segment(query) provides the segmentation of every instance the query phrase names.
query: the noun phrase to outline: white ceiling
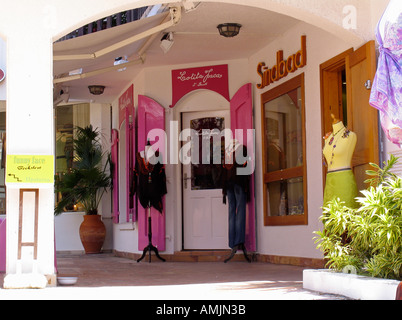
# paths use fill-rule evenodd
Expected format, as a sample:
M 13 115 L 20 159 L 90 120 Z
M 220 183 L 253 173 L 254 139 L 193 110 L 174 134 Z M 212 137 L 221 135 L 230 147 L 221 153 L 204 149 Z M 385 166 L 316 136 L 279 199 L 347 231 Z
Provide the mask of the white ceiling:
M 136 74 L 143 68 L 161 65 L 172 65 L 236 59 L 247 58 L 282 34 L 297 23 L 298 21 L 292 18 L 265 10 L 245 6 L 217 3 L 201 3 L 196 10 L 185 13 L 184 10 L 179 24 L 166 30 L 174 32 L 174 46 L 165 54 L 160 47 L 160 40 L 163 34 L 157 37 L 146 52 L 146 59 L 144 64 L 132 66 L 123 72 L 114 71 L 83 79 L 61 83 L 63 88 L 67 87 L 70 94 L 70 101 L 93 101 L 101 103 L 110 103 L 117 98 L 121 91 L 134 79 Z M 54 55 L 69 54 L 89 54 L 125 39 L 160 24 L 166 13 L 155 16 L 76 38 L 54 43 Z M 124 55 L 128 56 L 130 61 L 136 58 L 136 53 L 146 40 L 142 40 L 99 58 L 88 60 L 54 61 L 54 73 L 55 77 L 75 69 L 83 68 L 83 73 L 112 66 L 115 58 Z M 216 25 L 227 22 L 236 22 L 242 25 L 239 35 L 233 38 L 225 38 L 219 35 Z M 97 84 L 106 86 L 104 94 L 99 96 L 90 95 L 87 87 L 92 84 Z

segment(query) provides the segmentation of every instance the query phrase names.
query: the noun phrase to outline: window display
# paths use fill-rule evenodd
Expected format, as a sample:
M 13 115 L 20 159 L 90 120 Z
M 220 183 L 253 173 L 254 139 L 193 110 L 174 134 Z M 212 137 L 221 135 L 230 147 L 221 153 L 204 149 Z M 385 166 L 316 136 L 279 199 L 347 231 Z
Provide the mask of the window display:
M 265 214 L 265 225 L 302 224 L 307 222 L 306 201 L 306 187 L 305 162 L 304 158 L 305 146 L 304 103 L 303 99 L 304 91 L 303 84 L 303 74 L 262 95 L 264 159 L 264 166 Z
M 56 164 L 55 169 L 56 179 L 62 179 L 64 174 L 68 172 L 72 169 L 73 165 L 74 154 L 73 150 L 74 130 L 75 127 L 85 127 L 90 124 L 89 115 L 89 104 L 78 104 L 72 105 L 58 106 L 55 110 L 55 123 L 56 127 L 55 130 L 56 134 L 55 141 L 55 160 Z M 72 204 L 64 209 L 68 210 L 77 210 L 76 204 Z M 61 199 L 62 195 L 57 195 L 56 202 Z

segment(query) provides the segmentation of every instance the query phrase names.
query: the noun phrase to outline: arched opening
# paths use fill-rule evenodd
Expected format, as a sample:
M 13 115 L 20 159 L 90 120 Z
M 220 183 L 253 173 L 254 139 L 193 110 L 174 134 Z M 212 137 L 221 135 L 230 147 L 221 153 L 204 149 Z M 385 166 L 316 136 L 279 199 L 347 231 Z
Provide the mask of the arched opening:
M 271 1 L 263 5 L 256 1 L 244 3 L 240 1 L 219 1 L 211 2 L 203 1 L 193 10 L 187 10 L 183 6 L 181 19 L 178 24 L 148 35 L 143 38 L 93 59 L 79 58 L 78 55 L 91 55 L 112 47 L 120 42 L 159 26 L 169 20 L 169 8 L 167 7 L 145 18 L 99 31 L 99 22 L 106 21 L 101 17 L 107 13 L 112 20 L 125 10 L 144 4 L 157 5 L 157 2 L 137 2 L 107 9 L 99 13 L 92 12 L 92 19 L 84 18 L 87 25 L 81 28 L 83 36 L 55 42 L 54 47 L 56 86 L 68 87 L 70 98 L 102 105 L 111 103 L 114 114 L 116 114 L 116 101 L 128 85 L 134 81 L 135 101 L 138 94 L 146 94 L 153 91 L 153 97 L 164 106 L 169 114 L 168 121 L 180 120 L 185 108 L 181 100 L 172 113 L 169 109 L 171 86 L 171 79 L 167 76 L 176 65 L 185 66 L 196 66 L 216 63 L 215 61 L 228 61 L 235 66 L 231 70 L 231 94 L 246 81 L 255 81 L 256 74 L 251 74 L 248 59 L 271 43 L 276 43 L 272 50 L 288 46 L 291 40 L 281 43 L 282 35 L 296 30 L 298 26 L 307 26 L 316 32 L 316 38 L 326 34 L 337 34 L 337 39 L 344 35 L 344 46 L 350 46 L 362 41 L 362 36 L 355 36 L 358 32 L 346 30 L 341 24 L 323 16 L 337 13 L 339 21 L 344 16 L 341 5 L 326 11 L 319 17 L 319 8 L 298 7 L 294 5 L 283 4 Z M 231 40 L 220 37 L 216 28 L 218 24 L 230 21 L 241 23 L 240 34 Z M 173 45 L 166 54 L 160 47 L 161 37 L 168 32 L 172 32 L 174 37 Z M 105 85 L 105 92 L 97 97 L 89 94 L 87 87 L 91 84 Z M 180 236 L 177 236 L 170 250 L 180 249 Z M 144 55 L 144 59 L 134 64 L 128 65 L 138 57 L 138 52 Z M 127 64 L 117 64 L 115 68 L 127 69 L 119 72 L 114 69 L 114 63 L 128 60 Z M 173 221 L 175 232 L 179 234 L 182 227 Z M 112 114 L 111 126 L 116 128 L 116 116 Z M 175 178 L 182 178 L 179 170 L 173 170 Z M 177 199 L 180 199 L 181 185 L 176 187 Z M 96 32 L 89 32 L 91 26 L 98 28 Z M 188 101 L 194 95 L 190 95 L 182 99 Z M 268 64 L 273 65 L 273 58 Z
M 279 50 L 297 52 L 299 33 L 308 32 L 312 66 L 306 73 L 306 81 L 312 84 L 306 91 L 306 98 L 311 109 L 307 117 L 307 123 L 312 139 L 308 146 L 311 155 L 309 167 L 317 165 L 321 150 L 318 143 L 319 130 L 314 127 L 317 119 L 319 100 L 316 93 L 320 90 L 317 78 L 317 62 L 330 58 L 341 50 L 345 50 L 373 37 L 371 29 L 375 20 L 373 12 L 381 11 L 382 7 L 370 0 L 370 5 L 351 0 L 349 9 L 357 9 L 348 12 L 342 4 L 335 4 L 328 9 L 325 4 L 314 0 L 285 2 L 286 4 L 273 0 L 262 2 L 258 0 L 218 0 L 213 1 L 200 1 L 200 5 L 192 11 L 184 7 L 181 23 L 163 30 L 176 33 L 174 46 L 166 53 L 161 53 L 160 42 L 163 31 L 158 31 L 146 51 L 146 58 L 138 59 L 138 54 L 150 35 L 119 50 L 113 50 L 95 59 L 63 59 L 54 62 L 54 72 L 56 95 L 68 92 L 70 101 L 76 103 L 83 102 L 90 103 L 91 114 L 90 121 L 95 121 L 108 130 L 116 127 L 116 107 L 118 98 L 131 82 L 135 81 L 135 100 L 138 94 L 149 94 L 167 108 L 171 102 L 170 72 L 177 64 L 184 68 L 188 66 L 211 65 L 218 61 L 230 64 L 230 91 L 232 95 L 243 83 L 256 81 L 255 65 L 262 59 L 270 58 L 272 52 Z M 41 5 L 28 4 L 18 11 L 11 5 L 6 5 L 0 14 L 0 27 L 3 36 L 10 40 L 13 56 L 8 59 L 16 75 L 13 79 L 11 119 L 14 127 L 9 127 L 14 135 L 9 149 L 18 154 L 22 148 L 29 153 L 50 153 L 53 136 L 51 101 L 51 52 L 50 37 L 55 41 L 85 24 L 126 11 L 146 6 L 158 5 L 159 1 L 147 0 L 121 0 L 118 4 L 105 0 L 99 0 L 96 7 L 78 0 L 73 0 L 67 3 L 42 2 Z M 53 57 L 63 55 L 91 55 L 165 22 L 166 12 L 149 17 L 144 21 L 140 20 L 91 34 L 55 43 Z M 232 20 L 243 25 L 240 33 L 235 39 L 224 39 L 217 34 L 216 25 Z M 45 201 L 40 203 L 44 213 L 43 227 L 46 231 L 42 241 L 50 243 L 53 238 L 52 218 L 49 214 L 52 204 Z M 272 237 L 286 244 L 283 234 L 270 228 L 268 236 L 265 229 L 259 228 L 261 249 L 268 253 L 276 250 L 266 249 L 265 244 L 273 243 Z M 16 27 L 9 17 L 16 13 L 27 17 L 27 25 L 32 24 L 32 33 L 42 31 L 41 36 L 29 38 L 30 34 Z M 32 61 L 22 59 L 24 46 L 18 43 L 19 36 L 32 47 L 41 47 L 32 56 L 39 62 L 32 68 Z M 310 244 L 299 250 L 298 243 L 294 245 L 287 242 L 286 249 L 280 253 L 294 256 L 296 250 L 301 255 L 312 256 Z M 25 96 L 35 96 L 38 101 L 47 101 L 34 108 L 28 105 L 18 90 L 18 84 L 23 84 Z M 46 273 L 52 273 L 51 245 L 42 252 Z M 106 86 L 104 94 L 98 96 L 90 95 L 87 87 L 91 84 Z M 36 135 L 28 135 L 24 141 L 18 134 L 19 128 L 15 124 L 36 130 Z M 347 29 L 343 23 L 347 17 L 359 19 L 358 29 Z M 10 208 L 18 213 L 18 195 L 14 189 L 11 193 L 13 198 Z M 126 54 L 128 59 L 137 58 L 138 65 L 113 65 L 125 59 Z M 53 189 L 41 190 L 43 199 L 52 199 Z M 32 83 L 27 71 L 30 67 L 36 81 Z M 13 253 L 10 260 L 13 270 L 17 254 Z M 304 239 L 310 238 L 312 230 L 305 230 Z M 311 201 L 317 208 L 320 201 L 318 197 Z M 63 78 L 76 76 L 80 79 L 67 81 Z M 128 70 L 109 72 L 109 68 L 124 69 Z M 260 203 L 263 196 L 259 189 L 257 197 Z M 259 101 L 259 93 L 254 93 L 257 106 Z M 257 107 L 255 113 L 256 118 L 262 117 Z M 275 55 L 267 64 L 275 65 Z M 16 230 L 17 223 L 14 219 L 12 230 Z M 256 121 L 257 132 L 262 126 Z M 175 246 L 170 244 L 169 250 L 173 251 Z M 35 139 L 39 140 L 38 144 L 32 143 Z M 25 116 L 20 118 L 19 111 Z

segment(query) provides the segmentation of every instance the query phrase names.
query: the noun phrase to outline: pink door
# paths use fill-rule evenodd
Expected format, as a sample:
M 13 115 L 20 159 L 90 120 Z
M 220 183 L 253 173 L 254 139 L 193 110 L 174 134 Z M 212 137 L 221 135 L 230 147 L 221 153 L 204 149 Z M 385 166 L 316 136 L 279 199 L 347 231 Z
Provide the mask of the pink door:
M 252 94 L 252 88 L 251 84 L 246 84 L 238 90 L 230 102 L 231 118 L 231 129 L 238 140 L 246 146 L 248 150 L 248 154 L 253 158 L 251 162 L 253 167 L 255 162 L 254 156 L 254 142 L 253 117 Z M 246 242 L 245 244 L 248 251 L 256 251 L 255 226 L 255 211 L 254 188 L 254 172 L 251 177 L 250 187 L 251 199 L 247 206 L 246 229 Z
M 159 150 L 166 160 L 165 137 L 159 136 L 159 139 L 163 139 L 163 141 L 155 141 L 153 137 L 148 136 L 148 133 L 153 129 L 158 129 L 165 130 L 165 109 L 158 103 L 152 99 L 142 95 L 138 95 L 138 152 L 143 151 L 147 142 L 147 138 L 150 138 L 150 144 L 159 146 L 155 150 Z M 165 251 L 165 207 L 162 214 L 155 209 L 151 207 L 152 229 L 152 243 L 160 251 Z M 148 244 L 148 220 L 147 211 L 138 202 L 138 225 L 139 231 L 138 246 L 139 250 L 143 250 Z M 166 206 L 164 202 L 162 206 Z
M 126 221 L 129 222 L 130 220 L 130 214 L 132 218 L 132 221 L 136 221 L 136 198 L 134 194 L 132 194 L 132 188 L 134 176 L 135 158 L 136 149 L 135 144 L 135 139 L 136 135 L 135 128 L 135 113 L 133 107 L 130 115 L 129 107 L 127 108 L 126 121 L 126 178 L 126 209 L 127 207 L 126 216 Z M 130 121 L 130 117 L 133 119 Z
M 118 168 L 119 164 L 118 153 L 119 149 L 118 136 L 118 132 L 115 128 L 112 131 L 112 138 L 111 155 L 111 159 L 113 166 L 112 176 L 113 180 L 113 222 L 118 224 L 119 220 L 119 189 Z

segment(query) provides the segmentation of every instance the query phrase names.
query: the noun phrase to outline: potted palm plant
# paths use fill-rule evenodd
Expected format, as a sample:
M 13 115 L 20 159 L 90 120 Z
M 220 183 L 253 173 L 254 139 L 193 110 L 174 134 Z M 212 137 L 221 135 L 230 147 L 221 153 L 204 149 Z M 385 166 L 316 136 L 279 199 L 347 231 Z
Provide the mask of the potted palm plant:
M 63 176 L 61 180 L 56 180 L 55 189 L 63 195 L 61 200 L 57 204 L 54 211 L 56 215 L 61 214 L 66 206 L 68 206 L 72 203 L 80 203 L 85 211 L 84 220 L 80 227 L 80 237 L 86 253 L 99 253 L 103 245 L 106 233 L 105 227 L 98 212 L 98 207 L 104 193 L 111 185 L 111 176 L 106 171 L 107 166 L 110 161 L 110 154 L 102 151 L 102 147 L 100 139 L 100 133 L 90 125 L 84 128 L 80 127 L 76 127 L 76 135 L 73 142 L 74 146 L 74 157 L 73 168 Z M 102 164 L 103 157 L 107 157 L 106 163 Z

